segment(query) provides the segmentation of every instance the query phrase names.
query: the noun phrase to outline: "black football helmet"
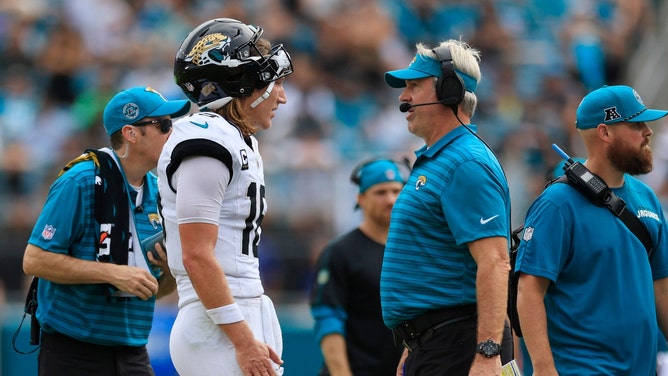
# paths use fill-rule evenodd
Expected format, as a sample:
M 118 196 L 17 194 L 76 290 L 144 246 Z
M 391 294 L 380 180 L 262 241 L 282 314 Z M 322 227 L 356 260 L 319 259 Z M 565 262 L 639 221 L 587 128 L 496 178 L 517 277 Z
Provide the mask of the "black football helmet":
M 275 45 L 267 55 L 263 55 L 256 45 L 263 32 L 262 28 L 244 24 L 238 20 L 227 18 L 218 18 L 203 23 L 190 32 L 183 42 L 176 55 L 174 67 L 174 74 L 176 83 L 190 100 L 202 107 L 221 98 L 249 96 L 256 89 L 263 88 L 272 82 L 292 73 L 292 63 L 289 55 L 282 45 Z

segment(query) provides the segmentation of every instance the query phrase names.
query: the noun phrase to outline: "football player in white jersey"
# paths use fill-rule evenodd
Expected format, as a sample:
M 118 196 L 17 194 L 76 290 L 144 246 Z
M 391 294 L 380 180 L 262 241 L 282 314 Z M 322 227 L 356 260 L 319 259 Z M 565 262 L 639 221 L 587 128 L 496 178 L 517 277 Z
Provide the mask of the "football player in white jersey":
M 292 73 L 291 59 L 281 44 L 274 46 L 261 37 L 262 29 L 229 18 L 218 18 L 202 23 L 187 36 L 177 53 L 174 70 L 176 82 L 190 100 L 198 104 L 201 112 L 184 118 L 174 125 L 172 134 L 163 149 L 158 165 L 158 175 L 169 265 L 177 283 L 179 299 L 179 311 L 170 335 L 170 351 L 173 363 L 180 375 L 282 375 L 282 335 L 273 303 L 264 293 L 260 277 L 257 249 L 260 238 L 260 225 L 267 210 L 262 159 L 254 133 L 271 127 L 274 111 L 287 100 L 282 84 L 286 76 Z

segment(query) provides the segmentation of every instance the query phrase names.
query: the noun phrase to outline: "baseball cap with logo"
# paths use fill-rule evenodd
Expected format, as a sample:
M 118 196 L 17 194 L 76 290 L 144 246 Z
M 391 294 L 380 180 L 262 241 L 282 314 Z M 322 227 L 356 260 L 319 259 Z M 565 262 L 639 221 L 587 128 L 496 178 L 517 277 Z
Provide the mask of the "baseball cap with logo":
M 384 78 L 387 84 L 393 88 L 402 88 L 406 86 L 406 80 L 414 80 L 429 77 L 438 77 L 442 75 L 441 62 L 431 57 L 421 54 L 416 54 L 407 68 L 397 70 L 389 71 L 384 74 Z M 478 84 L 477 80 L 473 77 L 459 70 L 455 70 L 456 74 L 462 79 L 466 91 L 475 92 Z
M 624 85 L 617 85 L 615 86 L 604 86 L 588 94 L 583 98 L 576 111 L 576 127 L 579 129 L 588 129 L 597 127 L 600 123 L 607 124 L 612 124 L 622 122 L 648 122 L 657 120 L 668 115 L 668 111 L 652 109 L 648 109 L 635 89 Z
M 398 165 L 395 161 L 387 159 L 376 159 L 363 164 L 359 167 L 355 168 L 351 176 L 351 181 L 352 181 L 359 186 L 359 193 L 363 193 L 371 187 L 377 184 L 389 182 L 396 182 L 405 183 L 405 179 L 403 178 Z
M 190 101 L 186 100 L 167 101 L 161 94 L 151 87 L 134 87 L 122 91 L 116 94 L 109 102 L 105 108 L 103 115 L 103 123 L 108 135 L 111 135 L 119 130 L 125 125 L 131 125 L 147 117 L 160 117 L 164 116 L 177 117 L 185 115 L 190 110 Z
M 359 186 L 359 194 L 363 193 L 373 186 L 378 184 L 390 182 L 398 182 L 404 184 L 406 181 L 400 170 L 398 163 L 393 160 L 380 158 L 364 162 L 354 168 L 350 178 L 352 182 Z M 356 209 L 360 208 L 359 207 L 358 203 L 355 208 Z

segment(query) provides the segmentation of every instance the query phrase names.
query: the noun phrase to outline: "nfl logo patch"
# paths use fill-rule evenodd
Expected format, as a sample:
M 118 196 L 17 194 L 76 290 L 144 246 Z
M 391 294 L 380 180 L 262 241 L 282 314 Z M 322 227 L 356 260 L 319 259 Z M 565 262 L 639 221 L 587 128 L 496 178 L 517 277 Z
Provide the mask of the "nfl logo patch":
M 56 228 L 51 225 L 46 224 L 42 232 L 42 238 L 45 240 L 51 240 L 53 237 L 56 231 Z
M 528 241 L 531 240 L 534 232 L 534 228 L 532 227 L 527 227 L 524 232 L 523 239 L 524 241 Z

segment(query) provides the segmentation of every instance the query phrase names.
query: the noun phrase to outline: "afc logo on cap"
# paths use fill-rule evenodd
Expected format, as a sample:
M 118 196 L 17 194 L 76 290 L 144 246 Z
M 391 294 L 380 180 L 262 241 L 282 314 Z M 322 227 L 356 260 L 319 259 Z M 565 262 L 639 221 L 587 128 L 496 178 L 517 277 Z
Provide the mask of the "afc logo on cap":
M 615 107 L 612 107 L 604 109 L 605 115 L 604 122 L 608 122 L 621 118 L 621 115 L 618 113 L 616 105 Z

